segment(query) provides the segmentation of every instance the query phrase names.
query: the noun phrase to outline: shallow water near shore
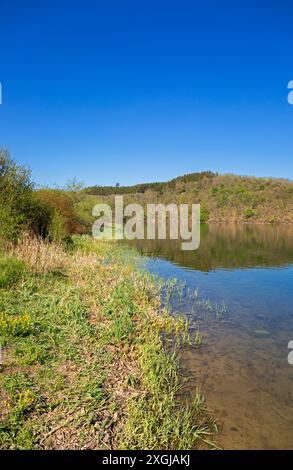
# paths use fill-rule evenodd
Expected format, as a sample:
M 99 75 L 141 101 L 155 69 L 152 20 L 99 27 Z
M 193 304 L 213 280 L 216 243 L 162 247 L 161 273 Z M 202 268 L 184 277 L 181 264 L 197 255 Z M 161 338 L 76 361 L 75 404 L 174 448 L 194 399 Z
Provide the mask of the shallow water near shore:
M 293 339 L 293 227 L 272 225 L 210 225 L 202 227 L 200 249 L 194 252 L 182 251 L 180 241 L 142 240 L 132 242 L 142 254 L 149 256 L 147 264 L 149 270 L 165 278 L 176 278 L 185 283 L 186 287 L 176 309 L 190 317 L 191 329 L 199 327 L 204 341 L 199 349 L 188 348 L 182 352 L 182 362 L 191 376 L 190 388 L 191 394 L 199 383 L 205 396 L 207 405 L 221 426 L 216 442 L 220 447 L 228 449 L 293 449 L 293 366 L 288 363 L 288 342 Z M 187 291 L 198 289 L 200 298 L 207 299 L 214 305 L 220 305 L 219 309 L 206 309 L 200 314 L 193 309 L 194 300 L 187 295 Z

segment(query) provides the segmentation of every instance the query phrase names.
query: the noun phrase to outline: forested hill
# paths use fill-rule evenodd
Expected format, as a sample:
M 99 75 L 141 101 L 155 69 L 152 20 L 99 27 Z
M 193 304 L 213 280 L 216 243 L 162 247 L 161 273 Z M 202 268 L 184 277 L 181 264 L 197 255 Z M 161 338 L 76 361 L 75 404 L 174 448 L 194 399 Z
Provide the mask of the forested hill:
M 116 186 L 94 186 L 86 188 L 86 193 L 96 195 L 128 194 L 137 193 L 145 193 L 147 190 L 162 193 L 160 192 L 176 189 L 177 184 L 196 182 L 205 179 L 210 179 L 217 175 L 217 174 L 210 171 L 204 171 L 206 172 L 193 173 L 187 174 L 170 180 L 166 182 L 143 183 L 130 186 L 121 186 L 118 182 Z
M 112 202 L 112 196 L 120 194 L 125 195 L 127 200 L 142 203 L 160 202 L 165 203 L 201 203 L 203 221 L 215 222 L 242 221 L 273 223 L 279 222 L 286 223 L 293 223 L 293 182 L 286 179 L 262 177 L 241 176 L 230 174 L 221 175 L 210 171 L 187 174 L 165 182 L 148 183 L 138 184 L 134 186 L 95 186 L 83 189 L 85 195 L 94 195 Z

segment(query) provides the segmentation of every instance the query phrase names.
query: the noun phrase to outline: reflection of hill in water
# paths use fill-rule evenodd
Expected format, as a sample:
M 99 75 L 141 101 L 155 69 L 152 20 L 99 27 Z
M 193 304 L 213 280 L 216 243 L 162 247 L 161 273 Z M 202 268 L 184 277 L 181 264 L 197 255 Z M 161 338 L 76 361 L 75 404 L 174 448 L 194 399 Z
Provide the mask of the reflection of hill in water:
M 179 265 L 196 269 L 203 271 L 208 271 L 219 268 L 229 269 L 259 267 L 278 267 L 293 264 L 293 227 L 284 225 L 248 225 L 232 224 L 226 225 L 206 225 L 201 227 L 201 239 L 200 248 L 195 251 L 181 251 L 181 241 L 177 240 L 136 240 L 132 242 L 142 253 L 165 258 Z

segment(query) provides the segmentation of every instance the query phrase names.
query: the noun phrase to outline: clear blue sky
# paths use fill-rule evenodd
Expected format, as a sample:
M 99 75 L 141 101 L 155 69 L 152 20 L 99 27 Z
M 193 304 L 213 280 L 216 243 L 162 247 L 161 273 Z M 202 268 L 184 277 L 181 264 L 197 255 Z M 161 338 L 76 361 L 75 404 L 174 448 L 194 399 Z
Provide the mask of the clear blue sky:
M 88 184 L 130 184 L 138 182 L 165 180 L 189 172 L 207 170 L 242 174 L 293 177 L 293 107 L 287 103 L 287 84 L 293 77 L 293 0 L 202 1 L 174 0 L 100 0 L 64 1 L 0 0 L 0 78 L 3 88 L 3 103 L 0 107 L 0 146 L 7 148 L 18 161 L 31 167 L 34 181 L 43 184 L 62 184 L 74 176 Z

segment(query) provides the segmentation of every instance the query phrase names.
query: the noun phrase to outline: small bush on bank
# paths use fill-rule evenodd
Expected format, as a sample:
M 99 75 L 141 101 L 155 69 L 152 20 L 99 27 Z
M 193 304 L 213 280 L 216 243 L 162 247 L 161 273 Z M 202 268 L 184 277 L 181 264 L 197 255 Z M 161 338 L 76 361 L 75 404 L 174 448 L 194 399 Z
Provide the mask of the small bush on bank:
M 26 267 L 24 262 L 14 257 L 10 257 L 4 256 L 6 257 L 0 257 L 0 288 L 9 287 L 19 280 L 24 274 L 26 270 Z
M 29 170 L 19 165 L 12 159 L 7 151 L 0 150 L 0 240 L 16 241 L 23 232 L 30 232 L 36 236 L 40 236 L 54 241 L 67 240 L 73 233 L 80 234 L 85 233 L 88 229 L 75 207 L 78 197 L 71 192 L 59 189 L 44 189 L 35 191 Z
M 30 180 L 30 172 L 24 168 L 16 164 L 7 151 L 0 150 L 0 238 L 9 239 L 14 239 L 18 236 L 28 219 L 27 208 L 32 195 L 32 184 Z
M 208 222 L 209 218 L 209 212 L 205 207 L 201 207 L 200 217 L 200 221 L 201 223 L 205 223 Z
M 47 235 L 50 240 L 66 240 L 73 234 L 82 234 L 87 230 L 82 220 L 80 219 L 75 206 L 75 199 L 72 194 L 63 190 L 55 189 L 43 189 L 36 192 L 35 196 L 38 201 L 49 209 L 50 213 L 50 219 L 47 228 Z
M 254 216 L 255 215 L 255 211 L 252 209 L 249 208 L 245 210 L 244 213 L 245 218 L 249 219 L 250 218 Z

